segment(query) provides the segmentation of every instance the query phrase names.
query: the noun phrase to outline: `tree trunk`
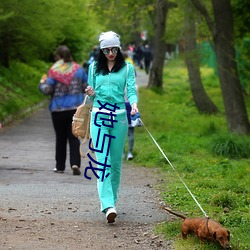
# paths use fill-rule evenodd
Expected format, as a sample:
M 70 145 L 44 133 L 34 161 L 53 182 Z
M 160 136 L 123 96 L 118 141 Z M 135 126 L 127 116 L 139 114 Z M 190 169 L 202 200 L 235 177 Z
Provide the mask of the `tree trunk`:
M 189 14 L 193 11 L 192 6 L 187 6 L 187 9 L 185 21 L 185 49 L 186 61 L 188 72 L 190 85 L 193 98 L 197 108 L 200 113 L 206 113 L 210 114 L 219 112 L 216 106 L 211 100 L 207 94 L 202 83 L 200 72 L 200 58 L 196 46 L 196 37 L 195 18 Z
M 215 19 L 215 26 L 216 32 L 213 38 L 214 40 L 215 49 L 218 67 L 218 73 L 221 85 L 226 117 L 229 131 L 234 132 L 238 134 L 246 134 L 250 133 L 250 126 L 249 122 L 242 89 L 239 79 L 237 68 L 235 50 L 234 46 L 233 27 L 233 20 L 232 9 L 230 4 L 230 0 L 212 0 L 213 8 Z
M 148 86 L 149 88 L 154 87 L 156 87 L 162 89 L 163 87 L 163 79 L 162 81 L 163 73 L 163 69 L 165 57 L 166 49 L 166 44 L 164 40 L 165 29 L 166 25 L 166 20 L 168 9 L 168 1 L 166 0 L 157 0 L 156 12 L 155 23 L 155 34 L 153 48 L 153 57 L 152 66 L 150 70 L 149 81 Z
M 212 0 L 215 24 L 213 21 L 203 3 L 199 0 L 191 0 L 194 5 L 204 17 L 211 32 L 212 33 L 218 68 L 218 73 L 221 87 L 227 122 L 228 130 L 233 133 L 242 134 L 250 134 L 250 125 L 244 99 L 243 91 L 240 84 L 237 68 L 234 44 L 233 19 L 232 8 L 229 0 Z

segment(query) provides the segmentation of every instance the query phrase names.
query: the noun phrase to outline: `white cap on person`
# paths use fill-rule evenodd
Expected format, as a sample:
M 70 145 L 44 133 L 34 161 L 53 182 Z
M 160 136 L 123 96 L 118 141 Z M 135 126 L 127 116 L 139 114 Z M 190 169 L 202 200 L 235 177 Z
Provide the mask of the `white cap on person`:
M 104 32 L 100 34 L 99 39 L 100 45 L 100 49 L 102 49 L 112 47 L 119 47 L 120 49 L 120 36 L 116 33 L 112 31 L 107 31 L 109 32 Z

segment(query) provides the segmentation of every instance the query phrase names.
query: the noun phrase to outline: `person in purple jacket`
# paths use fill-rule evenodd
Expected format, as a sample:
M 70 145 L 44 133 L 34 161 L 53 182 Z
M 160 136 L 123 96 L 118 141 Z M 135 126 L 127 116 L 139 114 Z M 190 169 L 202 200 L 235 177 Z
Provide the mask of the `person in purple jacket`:
M 56 61 L 52 67 L 50 68 L 47 76 L 42 78 L 39 87 L 40 90 L 43 94 L 51 96 L 49 107 L 51 113 L 52 121 L 56 137 L 56 150 L 55 155 L 56 165 L 53 171 L 57 173 L 64 173 L 66 166 L 67 146 L 67 142 L 69 142 L 70 160 L 70 165 L 73 171 L 73 175 L 81 175 L 80 169 L 81 161 L 79 150 L 80 141 L 72 133 L 72 118 L 78 106 L 82 104 L 84 97 L 85 89 L 87 85 L 87 75 L 83 68 L 73 60 L 70 50 L 67 46 L 62 45 L 57 48 L 54 54 Z

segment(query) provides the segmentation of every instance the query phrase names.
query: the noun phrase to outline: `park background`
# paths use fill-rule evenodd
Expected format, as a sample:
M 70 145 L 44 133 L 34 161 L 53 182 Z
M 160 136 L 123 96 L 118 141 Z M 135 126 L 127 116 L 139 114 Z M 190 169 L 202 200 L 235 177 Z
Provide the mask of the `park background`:
M 233 249 L 249 249 L 250 244 L 249 187 L 250 154 L 249 125 L 250 99 L 249 66 L 250 55 L 249 14 L 244 10 L 249 9 L 249 2 L 245 0 L 227 0 L 217 1 L 181 0 L 177 1 L 157 0 L 144 0 L 136 2 L 128 0 L 119 1 L 83 0 L 67 2 L 61 0 L 55 1 L 37 0 L 35 4 L 30 0 L 21 1 L 9 0 L 1 0 L 0 7 L 0 126 L 5 126 L 35 110 L 42 105 L 47 105 L 48 99 L 39 93 L 38 84 L 42 75 L 47 72 L 53 61 L 53 52 L 58 45 L 65 44 L 71 49 L 74 59 L 81 64 L 88 60 L 92 47 L 98 45 L 98 36 L 102 31 L 113 30 L 121 35 L 122 46 L 124 51 L 129 44 L 149 44 L 153 51 L 154 56 L 147 86 L 139 90 L 140 101 L 139 106 L 143 122 L 152 133 L 177 170 L 210 216 L 220 222 L 231 231 L 231 240 Z M 203 216 L 200 211 L 183 186 L 176 174 L 155 146 L 145 130 L 141 128 L 136 130 L 135 157 L 133 163 L 137 165 L 158 168 L 162 172 L 163 180 L 159 187 L 164 202 L 175 210 L 179 210 L 190 216 Z M 195 239 L 187 244 L 178 238 L 180 220 L 156 226 L 156 233 L 163 233 L 165 237 L 175 239 L 176 249 L 189 249 L 196 244 L 199 249 L 199 242 Z M 220 72 L 223 55 L 231 61 L 238 67 L 222 68 L 228 75 L 226 84 Z M 224 36 L 225 49 L 230 46 L 229 55 L 224 55 L 221 46 L 216 45 L 218 36 Z M 240 103 L 238 112 L 231 112 L 235 104 Z M 203 249 L 216 249 L 213 244 L 207 244 Z M 222 17 L 228 17 L 225 22 L 217 17 L 220 12 Z

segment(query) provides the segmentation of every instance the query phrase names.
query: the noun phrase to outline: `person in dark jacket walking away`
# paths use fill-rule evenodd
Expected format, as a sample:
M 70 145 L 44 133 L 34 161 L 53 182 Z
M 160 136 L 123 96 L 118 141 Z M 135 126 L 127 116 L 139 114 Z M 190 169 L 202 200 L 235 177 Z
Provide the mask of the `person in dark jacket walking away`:
M 150 67 L 153 56 L 152 57 L 152 52 L 148 45 L 146 43 L 143 55 L 144 59 L 144 65 L 146 74 L 150 73 L 149 72 Z

